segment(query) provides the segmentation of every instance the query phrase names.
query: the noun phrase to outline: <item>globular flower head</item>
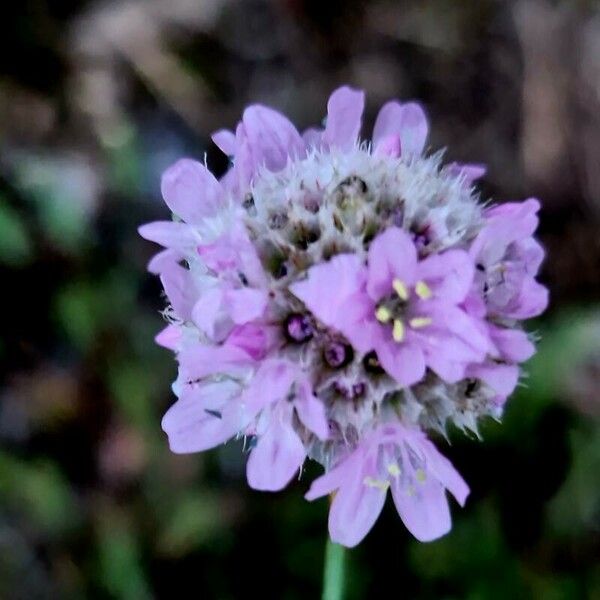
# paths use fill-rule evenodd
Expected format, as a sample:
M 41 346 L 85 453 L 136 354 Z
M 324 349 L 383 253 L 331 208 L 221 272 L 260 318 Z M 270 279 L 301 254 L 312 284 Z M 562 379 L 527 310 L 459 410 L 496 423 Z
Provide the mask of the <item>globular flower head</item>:
M 333 540 L 351 546 L 363 539 L 380 512 L 389 488 L 404 525 L 421 541 L 433 540 L 451 529 L 446 490 L 464 505 L 469 487 L 427 437 L 429 430 L 445 431 L 448 421 L 476 432 L 478 419 L 487 415 L 499 418 L 505 401 L 519 381 L 520 363 L 532 355 L 535 347 L 520 326 L 521 320 L 540 314 L 547 305 L 547 291 L 535 280 L 544 252 L 533 238 L 540 204 L 535 200 L 483 208 L 472 184 L 486 171 L 481 165 L 442 164 L 442 153 L 425 154 L 428 126 L 423 109 L 416 103 L 389 102 L 379 111 L 370 144 L 359 139 L 365 94 L 344 86 L 330 96 L 325 126 L 300 133 L 285 116 L 261 104 L 248 107 L 234 131 L 219 130 L 212 139 L 231 160 L 231 169 L 218 181 L 201 162 L 180 160 L 163 175 L 162 194 L 175 219 L 141 226 L 140 235 L 165 247 L 152 260 L 148 269 L 160 276 L 169 302 L 164 314 L 169 322 L 156 341 L 175 353 L 180 370 L 172 388 L 178 398 L 162 420 L 173 452 L 200 452 L 240 436 L 248 438 L 247 482 L 256 489 L 273 491 L 283 488 L 300 472 L 307 456 L 322 462 L 327 472 L 312 483 L 307 499 L 331 494 L 330 531 Z

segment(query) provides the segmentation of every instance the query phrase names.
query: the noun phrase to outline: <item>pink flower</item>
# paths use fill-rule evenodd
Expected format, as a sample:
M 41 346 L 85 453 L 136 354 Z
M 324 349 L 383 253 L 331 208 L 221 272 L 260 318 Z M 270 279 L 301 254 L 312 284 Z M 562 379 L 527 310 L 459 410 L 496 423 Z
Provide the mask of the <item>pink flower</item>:
M 548 303 L 548 294 L 546 289 L 534 280 L 544 257 L 543 248 L 531 237 L 538 225 L 537 213 L 540 207 L 539 202 L 533 198 L 521 203 L 508 203 L 488 210 L 485 215 L 486 223 L 469 250 L 478 271 L 476 279 L 479 294 L 483 295 L 489 311 L 500 316 L 516 319 L 524 319 L 538 315 L 544 311 Z
M 317 265 L 308 270 L 308 280 L 295 283 L 290 289 L 320 321 L 344 334 L 354 347 L 364 353 L 374 350 L 381 365 L 400 385 L 409 386 L 421 380 L 428 366 L 444 380 L 454 382 L 462 378 L 469 363 L 482 361 L 491 345 L 481 328 L 460 306 L 469 291 L 473 278 L 473 263 L 463 250 L 452 250 L 419 261 L 413 240 L 407 233 L 393 226 L 377 237 L 369 247 L 367 266 L 355 255 L 338 255 L 328 262 Z
M 345 86 L 333 92 L 327 104 L 326 126 L 299 132 L 285 116 L 263 105 L 250 105 L 232 131 L 218 130 L 212 138 L 233 164 L 219 181 L 199 162 L 183 158 L 164 173 L 160 190 L 174 218 L 141 226 L 140 235 L 162 247 L 147 267 L 160 278 L 169 304 L 163 312 L 168 323 L 155 341 L 175 354 L 179 371 L 172 388 L 177 398 L 161 422 L 175 453 L 204 451 L 238 437 L 248 438 L 247 480 L 254 489 L 274 491 L 288 485 L 309 456 L 332 468 L 312 484 L 308 499 L 335 492 L 330 515 L 330 535 L 342 544 L 355 545 L 366 535 L 381 510 L 389 486 L 402 521 L 419 540 L 435 539 L 451 528 L 446 489 L 463 505 L 469 489 L 426 437 L 427 429 L 445 430 L 447 421 L 476 431 L 478 419 L 490 414 L 498 419 L 507 398 L 519 381 L 520 365 L 536 350 L 519 322 L 544 310 L 548 293 L 535 279 L 544 253 L 534 238 L 539 202 L 531 200 L 482 209 L 472 185 L 486 170 L 479 164 L 441 164 L 441 155 L 425 155 L 429 127 L 423 109 L 416 103 L 387 102 L 376 117 L 371 145 L 360 140 L 365 93 Z
M 311 500 L 334 493 L 329 515 L 329 529 L 332 540 L 349 547 L 357 545 L 365 536 L 378 518 L 390 488 L 398 514 L 409 531 L 420 541 L 431 541 L 447 533 L 451 527 L 451 519 L 445 491 L 449 490 L 462 507 L 469 493 L 469 488 L 447 459 L 443 457 L 419 429 L 409 429 L 398 424 L 384 424 L 366 436 L 358 448 L 324 475 L 314 481 L 305 498 Z

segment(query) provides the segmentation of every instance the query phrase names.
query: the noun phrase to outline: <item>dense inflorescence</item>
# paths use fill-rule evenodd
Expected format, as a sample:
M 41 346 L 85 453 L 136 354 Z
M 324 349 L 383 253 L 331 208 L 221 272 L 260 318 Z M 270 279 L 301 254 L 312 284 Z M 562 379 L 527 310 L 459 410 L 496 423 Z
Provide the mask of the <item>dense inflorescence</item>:
M 389 488 L 403 522 L 419 540 L 433 540 L 448 531 L 451 525 L 446 489 L 462 504 L 468 495 L 468 486 L 427 437 L 427 431 L 445 432 L 448 422 L 477 433 L 477 421 L 488 414 L 497 419 L 520 377 L 520 364 L 534 354 L 534 345 L 519 323 L 542 312 L 547 304 L 547 290 L 535 281 L 544 252 L 533 238 L 540 204 L 534 199 L 484 208 L 472 183 L 485 172 L 481 165 L 442 164 L 442 154 L 424 155 L 429 125 L 419 104 L 390 102 L 380 110 L 370 144 L 359 140 L 364 93 L 343 86 L 330 96 L 325 128 L 308 130 L 301 136 L 285 116 L 258 104 L 247 108 L 235 132 L 220 130 L 212 139 L 233 162 L 220 182 L 201 163 L 184 158 L 163 174 L 162 194 L 175 219 L 143 225 L 141 235 L 166 247 L 150 261 L 149 270 L 160 275 L 169 303 L 164 313 L 168 323 L 156 341 L 175 352 L 180 370 L 172 388 L 178 399 L 162 420 L 174 452 L 194 452 L 209 449 L 240 435 L 249 439 L 247 473 L 250 486 L 262 490 L 280 490 L 300 471 L 307 456 L 322 462 L 327 472 L 312 483 L 307 499 L 334 493 L 329 526 L 332 539 L 351 547 L 362 539 L 377 518 Z

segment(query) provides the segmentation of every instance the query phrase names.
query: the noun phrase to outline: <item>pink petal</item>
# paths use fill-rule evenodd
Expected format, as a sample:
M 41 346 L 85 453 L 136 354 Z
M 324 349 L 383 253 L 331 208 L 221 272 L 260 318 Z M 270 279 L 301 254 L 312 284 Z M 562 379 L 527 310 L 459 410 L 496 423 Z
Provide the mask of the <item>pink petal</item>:
M 249 371 L 255 364 L 251 356 L 241 348 L 231 344 L 225 344 L 216 346 L 199 344 L 182 349 L 178 356 L 180 367 L 179 377 L 186 381 L 195 381 L 214 374 L 225 373 L 233 377 L 236 376 L 240 377 L 247 376 Z
M 547 289 L 532 278 L 526 277 L 523 282 L 517 302 L 517 306 L 505 312 L 506 316 L 518 319 L 528 319 L 539 315 L 545 311 L 549 303 L 549 294 Z
M 268 300 L 266 291 L 247 288 L 241 288 L 229 291 L 226 293 L 228 313 L 235 324 L 243 324 L 254 320 L 260 318 L 263 314 L 267 305 Z
M 484 176 L 487 170 L 486 166 L 482 164 L 474 164 L 472 163 L 466 164 L 454 162 L 449 164 L 445 167 L 449 174 L 457 178 L 463 178 L 465 187 L 471 187 L 474 181 Z
M 355 90 L 347 86 L 343 86 L 334 91 L 331 95 L 328 102 L 328 112 L 326 125 L 322 138 L 324 144 L 337 147 L 346 151 L 355 145 L 360 131 L 365 96 L 363 91 Z
M 426 456 L 426 466 L 427 472 L 437 479 L 455 498 L 462 507 L 463 507 L 470 492 L 468 485 L 464 480 L 448 459 L 439 452 L 433 444 L 428 440 L 424 440 L 421 446 Z
M 471 257 L 465 252 L 461 250 L 449 250 L 442 254 L 432 255 L 419 263 L 417 270 L 417 277 L 427 282 L 438 297 L 449 303 L 458 303 L 463 301 L 467 295 L 472 285 L 474 273 L 474 267 Z
M 376 148 L 387 137 L 394 134 L 399 136 L 403 155 L 419 155 L 423 152 L 428 132 L 428 126 L 427 119 L 423 110 L 418 104 L 414 103 L 401 104 L 396 101 L 392 101 L 385 104 L 381 109 L 376 120 L 373 132 L 373 143 Z
M 535 347 L 524 331 L 515 329 L 504 329 L 497 327 L 490 327 L 491 336 L 494 343 L 503 358 L 512 362 L 523 362 L 529 359 L 535 352 Z
M 303 302 L 312 313 L 327 325 L 341 332 L 354 342 L 356 338 L 355 334 L 362 335 L 357 326 L 373 312 L 372 304 L 364 293 L 365 269 L 360 258 L 356 255 L 342 254 L 334 257 L 327 262 L 319 264 L 309 269 L 307 279 L 297 282 L 290 286 L 290 291 Z M 360 344 L 365 340 L 356 340 Z
M 296 411 L 301 422 L 321 440 L 326 440 L 329 436 L 329 427 L 324 406 L 322 402 L 311 392 L 309 383 L 304 383 L 299 390 L 294 405 Z
M 221 287 L 217 286 L 210 289 L 204 290 L 193 307 L 191 317 L 194 323 L 205 335 L 214 340 L 220 340 L 227 330 L 227 315 L 224 314 L 223 307 L 225 292 Z
M 199 223 L 207 216 L 215 214 L 223 204 L 223 191 L 220 184 L 208 169 L 199 162 L 189 159 L 181 159 L 169 168 L 162 176 L 161 187 L 162 194 L 171 211 L 187 222 L 193 224 Z
M 182 258 L 181 253 L 168 248 L 155 254 L 149 262 L 147 268 L 149 272 L 154 274 L 159 275 L 164 271 L 171 268 L 174 263 L 178 263 Z
M 368 269 L 367 292 L 372 299 L 377 300 L 389 293 L 392 288 L 392 281 L 396 278 L 400 279 L 407 285 L 412 285 L 415 279 L 417 260 L 417 253 L 413 241 L 407 233 L 396 227 L 390 227 L 374 239 L 369 248 L 368 261 Z
M 409 386 L 421 380 L 425 374 L 425 359 L 422 350 L 416 345 L 408 343 L 403 343 L 399 344 L 391 340 L 375 346 L 375 349 L 379 360 L 384 370 L 402 386 Z
M 272 422 L 260 438 L 255 448 L 251 452 L 247 465 L 247 477 L 249 485 L 256 490 L 271 491 L 278 491 L 285 487 L 302 465 L 306 456 L 304 446 L 295 431 L 290 425 L 279 422 L 277 416 L 272 416 Z
M 231 130 L 222 129 L 212 134 L 211 138 L 212 140 L 222 152 L 228 156 L 232 156 L 235 154 L 236 146 L 236 136 Z
M 514 390 L 518 382 L 519 374 L 519 368 L 514 365 L 506 365 L 500 364 L 486 363 L 479 365 L 471 365 L 467 371 L 467 375 L 482 380 L 494 390 L 499 396 L 508 397 Z
M 318 128 L 313 127 L 305 130 L 302 134 L 302 138 L 307 147 L 307 148 L 311 148 L 320 149 L 322 145 L 322 140 L 323 130 Z
M 175 264 L 163 272 L 160 277 L 163 287 L 172 306 L 177 316 L 183 320 L 190 320 L 193 307 L 197 299 L 198 293 L 190 271 Z
M 294 126 L 288 119 L 278 112 L 270 108 L 259 105 L 253 105 L 245 109 L 243 116 L 243 124 L 244 130 L 254 162 L 254 169 L 262 164 L 272 171 L 279 171 L 285 167 L 289 157 L 296 158 L 302 158 L 305 154 L 305 144 Z
M 197 243 L 197 239 L 192 229 L 185 223 L 169 221 L 157 221 L 140 226 L 138 229 L 140 236 L 147 240 L 157 243 L 167 248 L 171 248 L 181 250 L 188 250 Z
M 309 490 L 305 495 L 305 499 L 312 501 L 316 499 L 330 494 L 334 491 L 342 486 L 345 481 L 351 478 L 353 474 L 359 466 L 360 460 L 364 453 L 359 449 L 349 456 L 340 462 L 334 467 L 313 481 Z
M 171 450 L 176 453 L 187 453 L 207 450 L 227 441 L 237 433 L 234 423 L 229 422 L 225 419 L 219 418 L 218 414 L 224 405 L 239 392 L 239 385 L 229 381 L 207 384 L 190 391 L 174 403 L 163 417 L 162 428 L 167 433 Z
M 228 344 L 239 347 L 255 360 L 262 360 L 269 351 L 277 346 L 280 342 L 280 332 L 278 327 L 266 325 L 261 323 L 248 323 L 235 326 L 230 333 L 227 340 Z
M 348 547 L 354 547 L 364 538 L 373 526 L 379 516 L 384 505 L 388 489 L 366 485 L 364 480 L 367 473 L 361 469 L 356 469 L 352 475 L 339 489 L 332 501 L 329 514 L 329 531 L 332 540 Z
M 377 156 L 386 156 L 396 158 L 400 156 L 402 147 L 400 137 L 398 134 L 391 134 L 380 140 L 374 149 L 374 154 Z
M 242 400 L 246 410 L 252 415 L 258 414 L 262 409 L 279 400 L 286 399 L 291 389 L 291 387 L 297 375 L 297 367 L 288 361 L 275 359 L 272 359 L 263 361 L 249 386 L 244 393 Z
M 451 528 L 451 518 L 444 487 L 429 474 L 423 483 L 417 482 L 412 486 L 402 486 L 399 478 L 393 478 L 391 486 L 392 495 L 398 512 L 407 529 L 420 541 L 427 542 L 438 538 L 449 532 Z
M 155 342 L 159 345 L 165 348 L 172 350 L 176 350 L 178 346 L 182 336 L 181 328 L 173 325 L 167 325 L 162 331 L 157 334 L 155 338 Z

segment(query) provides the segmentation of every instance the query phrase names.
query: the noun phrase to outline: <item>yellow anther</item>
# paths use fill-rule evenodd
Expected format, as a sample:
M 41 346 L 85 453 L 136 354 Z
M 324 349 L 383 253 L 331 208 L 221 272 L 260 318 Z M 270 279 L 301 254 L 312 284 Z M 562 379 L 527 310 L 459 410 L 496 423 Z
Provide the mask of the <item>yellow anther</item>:
M 380 480 L 370 477 L 364 477 L 363 484 L 368 487 L 375 488 L 379 489 L 384 492 L 388 489 L 390 485 L 388 481 Z
M 426 474 L 424 470 L 422 469 L 417 469 L 415 472 L 416 479 L 421 483 L 423 483 L 426 479 Z
M 385 323 L 391 320 L 392 316 L 391 312 L 388 308 L 384 306 L 381 306 L 376 310 L 375 315 L 378 321 Z
M 402 280 L 398 279 L 394 279 L 392 283 L 392 287 L 400 299 L 404 301 L 408 300 L 409 295 L 407 286 Z
M 394 477 L 396 477 L 400 475 L 400 469 L 398 465 L 394 463 L 388 465 L 387 469 L 390 475 Z
M 400 319 L 395 319 L 393 325 L 393 330 L 392 332 L 394 341 L 399 342 L 403 342 L 405 335 L 405 328 L 404 324 Z
M 422 328 L 427 326 L 431 324 L 432 323 L 432 319 L 428 317 L 416 317 L 412 319 L 410 319 L 409 324 L 412 328 Z
M 432 291 L 428 285 L 423 281 L 418 281 L 415 287 L 415 291 L 419 298 L 424 300 L 429 299 L 432 295 Z

